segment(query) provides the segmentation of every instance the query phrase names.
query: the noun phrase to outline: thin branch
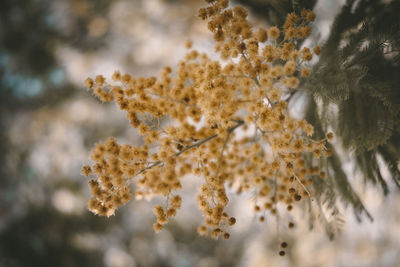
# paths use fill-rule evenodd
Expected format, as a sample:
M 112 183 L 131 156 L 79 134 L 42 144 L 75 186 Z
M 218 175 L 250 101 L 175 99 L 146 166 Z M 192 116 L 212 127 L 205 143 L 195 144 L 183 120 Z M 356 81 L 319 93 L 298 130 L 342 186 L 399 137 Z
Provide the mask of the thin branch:
M 305 186 L 294 173 L 293 171 L 292 173 L 291 173 L 294 178 L 295 176 L 295 178 L 297 181 L 303 188 L 308 195 L 309 197 L 312 201 L 314 200 L 311 196 L 310 192 L 308 190 Z
M 238 124 L 228 130 L 228 133 L 222 148 L 219 159 L 218 158 L 218 163 L 216 175 L 217 177 L 220 169 L 221 161 L 222 163 L 223 154 L 226 148 L 226 146 L 233 131 L 244 123 L 243 121 L 239 121 Z
M 198 142 L 186 147 L 181 151 L 174 154 L 173 156 L 177 157 L 181 155 L 183 153 L 193 148 L 198 147 L 207 142 L 217 137 L 218 135 L 219 134 L 215 134 Z M 159 160 L 151 164 L 147 167 L 139 171 L 134 177 L 135 177 L 152 168 L 162 164 L 164 162 Z M 235 129 L 244 124 L 244 121 L 238 120 L 237 119 L 237 124 L 234 126 L 228 129 L 228 137 Z

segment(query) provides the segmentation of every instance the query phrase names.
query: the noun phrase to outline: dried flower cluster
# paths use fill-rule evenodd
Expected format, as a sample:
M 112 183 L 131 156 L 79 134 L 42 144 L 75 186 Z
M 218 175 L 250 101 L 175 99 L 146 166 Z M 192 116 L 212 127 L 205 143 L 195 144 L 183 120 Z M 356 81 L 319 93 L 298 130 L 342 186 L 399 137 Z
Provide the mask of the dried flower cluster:
M 228 239 L 230 235 L 227 227 L 235 225 L 236 219 L 227 214 L 226 208 L 229 202 L 226 188 L 234 188 L 237 192 L 248 191 L 255 192 L 256 197 L 254 209 L 263 222 L 265 214 L 277 215 L 279 202 L 286 206 L 288 211 L 292 210 L 294 203 L 313 197 L 313 179 L 324 179 L 325 173 L 315 166 L 307 166 L 305 158 L 329 156 L 330 151 L 326 147 L 326 141 L 332 139 L 331 132 L 325 139 L 316 141 L 310 138 L 313 134 L 313 127 L 304 120 L 295 119 L 288 114 L 287 100 L 297 88 L 302 78 L 310 75 L 310 70 L 304 66 L 316 55 L 320 53 L 320 47 L 296 49 L 298 41 L 309 36 L 312 32 L 308 24 L 316 18 L 312 11 L 303 10 L 300 16 L 293 13 L 289 14 L 282 29 L 275 27 L 255 31 L 247 19 L 247 11 L 242 7 L 228 8 L 228 0 L 208 0 L 209 6 L 199 10 L 199 17 L 208 21 L 208 28 L 214 35 L 217 50 L 224 62 L 215 61 L 191 48 L 191 43 L 186 44 L 189 50 L 184 59 L 179 63 L 175 74 L 169 66 L 163 69 L 159 78 L 133 78 L 130 74 L 113 73 L 111 84 L 102 76 L 86 79 L 86 85 L 102 102 L 115 101 L 121 110 L 125 111 L 131 124 L 144 137 L 145 145 L 141 146 L 121 145 L 113 138 L 96 145 L 90 158 L 95 162 L 93 166 L 85 166 L 82 171 L 84 175 L 96 177 L 89 182 L 93 196 L 88 203 L 89 209 L 96 214 L 110 216 L 120 206 L 128 202 L 133 194 L 137 198 L 156 196 L 165 197 L 165 205 L 153 207 L 157 218 L 153 228 L 158 233 L 181 206 L 182 200 L 177 192 L 182 187 L 181 178 L 189 174 L 201 177 L 204 182 L 197 195 L 197 203 L 204 216 L 204 223 L 198 227 L 199 234 Z M 132 182 L 136 184 L 134 193 L 129 187 Z

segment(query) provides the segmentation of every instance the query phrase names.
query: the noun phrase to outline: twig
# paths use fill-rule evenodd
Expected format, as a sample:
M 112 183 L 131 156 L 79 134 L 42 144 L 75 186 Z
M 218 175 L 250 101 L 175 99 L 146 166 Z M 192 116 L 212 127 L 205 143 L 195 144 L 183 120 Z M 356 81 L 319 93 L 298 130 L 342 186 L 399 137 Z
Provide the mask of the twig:
M 313 201 L 313 198 L 312 198 L 310 193 L 306 187 L 305 186 L 293 172 L 291 172 L 292 176 L 295 177 L 295 178 L 300 184 L 306 192 L 311 200 Z
M 226 146 L 233 131 L 244 123 L 243 121 L 239 121 L 238 124 L 233 127 L 229 129 L 228 128 L 228 133 L 222 148 L 218 162 L 217 170 L 216 175 L 217 177 L 218 175 L 221 163 Z
M 173 156 L 177 157 L 181 155 L 183 153 L 193 148 L 198 147 L 207 142 L 217 137 L 218 135 L 219 134 L 215 134 L 198 142 L 186 147 L 181 151 L 174 154 Z M 147 167 L 139 171 L 134 177 L 135 177 L 141 174 L 147 170 L 159 165 L 163 163 L 164 162 L 159 160 L 151 164 Z M 228 137 L 235 129 L 244 124 L 244 121 L 238 120 L 236 125 L 228 129 Z

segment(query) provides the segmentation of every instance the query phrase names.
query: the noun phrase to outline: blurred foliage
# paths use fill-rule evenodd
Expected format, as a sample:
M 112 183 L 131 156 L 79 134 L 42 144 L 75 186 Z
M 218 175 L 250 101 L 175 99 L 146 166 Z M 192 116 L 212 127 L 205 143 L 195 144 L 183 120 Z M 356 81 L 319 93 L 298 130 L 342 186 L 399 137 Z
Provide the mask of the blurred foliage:
M 43 107 L 55 107 L 75 96 L 78 90 L 66 77 L 65 69 L 59 63 L 56 56 L 58 44 L 63 43 L 81 50 L 88 49 L 92 50 L 102 46 L 102 37 L 94 38 L 87 34 L 86 25 L 94 14 L 103 14 L 109 8 L 109 1 L 98 1 L 86 15 L 76 6 L 77 13 L 64 18 L 64 26 L 57 14 L 56 5 L 84 5 L 85 1 L 60 1 L 30 0 L 5 0 L 0 2 L 0 160 L 0 266 L 79 266 L 104 266 L 100 251 L 89 253 L 71 245 L 70 239 L 73 235 L 83 231 L 104 232 L 110 225 L 88 214 L 71 216 L 58 211 L 51 204 L 52 191 L 56 188 L 54 183 L 47 183 L 39 186 L 46 191 L 48 198 L 44 204 L 37 205 L 25 200 L 21 187 L 37 187 L 40 181 L 29 162 L 31 146 L 15 146 L 8 134 L 16 115 L 33 112 Z M 71 190 L 80 192 L 76 186 Z
M 71 244 L 71 238 L 76 235 L 88 231 L 100 233 L 107 229 L 107 223 L 104 221 L 100 222 L 93 216 L 88 215 L 84 216 L 66 216 L 49 207 L 38 208 L 32 207 L 28 207 L 27 213 L 23 216 L 10 221 L 6 230 L 0 233 L 0 266 L 104 266 L 101 251 L 89 252 Z
M 108 10 L 111 2 L 102 0 L 91 3 L 87 1 L 60 1 L 55 3 L 45 0 L 5 0 L 0 3 L 0 60 L 1 95 L 0 104 L 2 108 L 30 107 L 35 108 L 42 105 L 53 103 L 71 96 L 75 89 L 66 78 L 65 70 L 57 62 L 56 53 L 57 45 L 62 43 L 84 51 L 93 51 L 103 46 L 106 32 L 99 34 L 87 34 L 91 27 L 100 27 L 101 19 Z M 66 14 L 60 14 L 63 8 Z
M 347 1 L 335 19 L 328 38 L 324 44 L 319 62 L 314 65 L 311 78 L 304 84 L 304 88 L 315 97 L 310 101 L 320 101 L 319 114 L 317 114 L 317 104 L 309 104 L 309 119 L 315 125 L 321 125 L 317 134 L 323 134 L 323 130 L 332 127 L 335 131 L 347 153 L 354 152 L 356 169 L 361 172 L 365 180 L 380 186 L 386 195 L 389 189 L 380 165 L 379 156 L 388 167 L 393 181 L 399 188 L 400 176 L 399 163 L 400 153 L 400 80 L 397 74 L 400 73 L 400 23 L 398 16 L 400 9 L 400 2 L 396 1 L 385 3 L 381 1 Z M 360 201 L 350 184 L 351 178 L 343 173 L 341 161 L 336 153 L 328 162 L 330 174 L 341 196 L 345 201 L 353 205 L 357 214 L 365 212 L 370 216 Z M 333 107 L 339 112 L 332 112 Z

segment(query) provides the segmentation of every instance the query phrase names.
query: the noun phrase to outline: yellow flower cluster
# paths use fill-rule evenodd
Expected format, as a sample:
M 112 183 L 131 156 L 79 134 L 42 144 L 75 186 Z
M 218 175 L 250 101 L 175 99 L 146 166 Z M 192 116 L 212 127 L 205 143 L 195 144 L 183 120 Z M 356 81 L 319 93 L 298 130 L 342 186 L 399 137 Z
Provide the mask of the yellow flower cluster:
M 278 202 L 286 205 L 288 211 L 292 210 L 294 202 L 313 197 L 313 179 L 322 179 L 326 176 L 318 167 L 308 166 L 304 158 L 329 156 L 330 151 L 326 147 L 326 139 L 333 139 L 331 133 L 325 139 L 316 141 L 309 138 L 313 135 L 313 127 L 304 120 L 295 119 L 289 115 L 286 101 L 299 85 L 301 77 L 307 77 L 311 71 L 303 65 L 321 52 L 319 47 L 296 49 L 298 40 L 311 35 L 311 28 L 307 25 L 316 18 L 312 11 L 303 10 L 300 17 L 293 13 L 289 14 L 282 29 L 275 27 L 254 31 L 247 18 L 247 11 L 242 7 L 228 8 L 228 0 L 207 0 L 208 6 L 199 10 L 199 17 L 208 21 L 208 28 L 214 35 L 217 50 L 225 62 L 215 61 L 195 50 L 189 50 L 184 59 L 180 61 L 174 74 L 170 67 L 163 68 L 159 78 L 133 78 L 130 74 L 113 73 L 111 84 L 101 75 L 94 79 L 88 78 L 85 85 L 102 101 L 115 101 L 121 110 L 125 111 L 131 124 L 143 137 L 146 144 L 142 146 L 121 145 L 113 138 L 96 145 L 92 153 L 93 166 L 83 166 L 82 173 L 87 176 L 92 174 L 95 178 L 89 181 L 93 196 L 88 203 L 89 209 L 96 214 L 110 216 L 120 206 L 128 202 L 131 198 L 130 183 L 136 184 L 133 195 L 137 198 L 157 196 L 165 197 L 165 205 L 153 208 L 157 219 L 153 226 L 155 231 L 160 231 L 181 206 L 182 200 L 177 191 L 182 188 L 181 180 L 186 174 L 201 176 L 204 182 L 197 195 L 197 203 L 204 216 L 204 223 L 198 227 L 199 234 L 229 239 L 228 227 L 235 224 L 236 219 L 227 214 L 226 208 L 229 202 L 227 187 L 235 188 L 237 192 L 254 191 L 257 199 L 254 208 L 262 222 L 266 213 L 276 215 Z M 189 41 L 186 48 L 192 48 Z

